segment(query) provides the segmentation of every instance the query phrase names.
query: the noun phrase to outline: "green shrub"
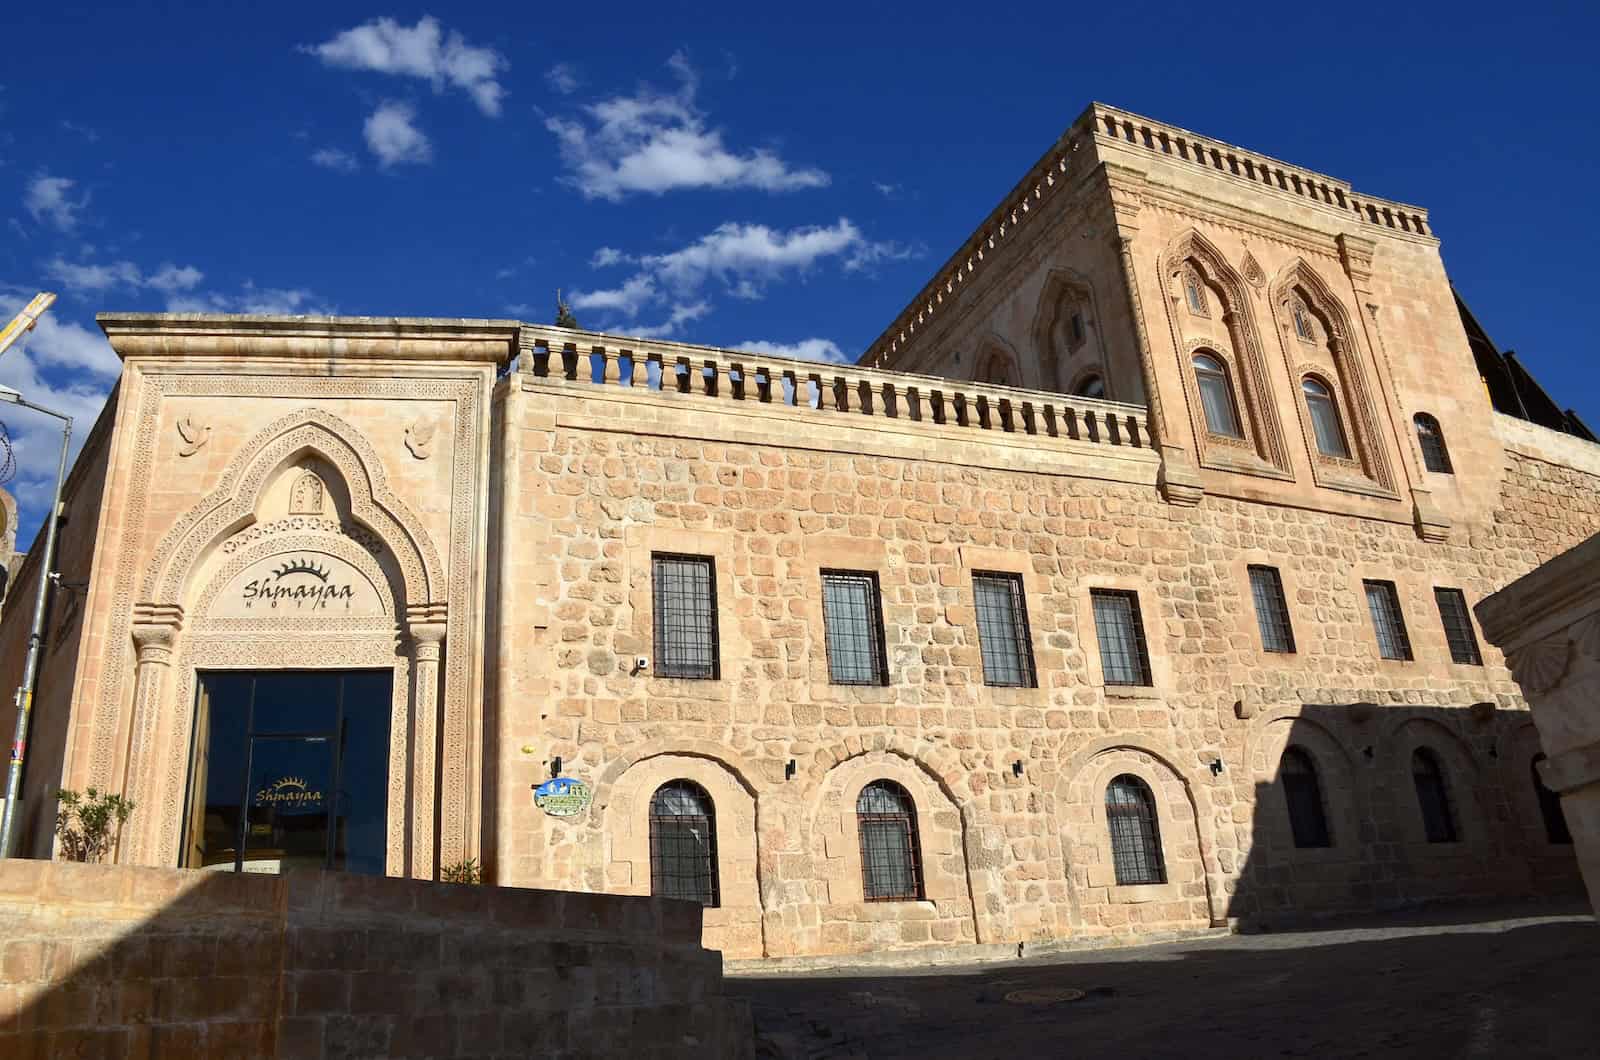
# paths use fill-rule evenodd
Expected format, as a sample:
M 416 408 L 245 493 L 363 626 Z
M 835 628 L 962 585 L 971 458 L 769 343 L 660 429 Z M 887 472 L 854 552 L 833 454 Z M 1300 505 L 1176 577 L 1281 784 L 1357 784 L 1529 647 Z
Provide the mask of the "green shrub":
M 482 869 L 474 857 L 465 860 L 441 867 L 440 878 L 442 882 L 458 884 L 477 885 L 482 885 Z
M 69 789 L 58 790 L 57 797 L 59 802 L 55 827 L 63 856 L 68 860 L 83 862 L 99 862 L 116 844 L 121 827 L 133 810 L 135 804 L 119 795 L 99 793 L 96 788 L 89 787 L 83 795 Z

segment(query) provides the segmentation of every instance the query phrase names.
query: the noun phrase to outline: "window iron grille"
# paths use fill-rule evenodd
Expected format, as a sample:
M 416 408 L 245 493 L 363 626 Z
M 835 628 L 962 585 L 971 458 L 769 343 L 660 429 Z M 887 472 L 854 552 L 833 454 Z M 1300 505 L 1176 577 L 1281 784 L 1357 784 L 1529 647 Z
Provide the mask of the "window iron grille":
M 1413 418 L 1426 470 L 1431 472 L 1451 474 L 1453 470 L 1444 441 L 1441 428 L 1435 418 L 1425 413 L 1419 413 Z
M 1454 663 L 1481 666 L 1482 660 L 1463 591 L 1451 588 L 1434 588 L 1434 595 L 1452 659 Z
M 1137 593 L 1130 590 L 1090 590 L 1102 666 L 1105 685 L 1148 686 L 1152 684 L 1149 658 Z
M 857 685 L 888 685 L 880 591 L 876 574 L 866 572 L 822 571 L 822 580 L 825 642 L 831 683 Z
M 1433 752 L 1425 748 L 1418 748 L 1412 754 L 1412 774 L 1423 822 L 1427 843 L 1452 843 L 1458 841 L 1458 831 L 1445 775 Z
M 1154 799 L 1147 785 L 1137 777 L 1125 774 L 1114 778 L 1106 789 L 1105 808 L 1112 849 L 1115 878 L 1118 886 L 1164 884 L 1166 879 Z
M 703 679 L 717 679 L 720 675 L 716 590 L 714 561 L 708 557 L 657 553 L 652 556 L 655 674 L 661 677 Z
M 1022 578 L 1017 574 L 989 572 L 973 572 L 973 589 L 977 624 L 985 683 L 992 686 L 1035 687 L 1037 683 Z
M 1532 758 L 1531 769 L 1532 779 L 1546 835 L 1547 841 L 1552 844 L 1568 845 L 1574 843 L 1565 818 L 1559 795 L 1545 784 L 1539 771 L 1539 763 L 1547 758 L 1542 752 Z
M 673 780 L 659 787 L 650 801 L 649 834 L 652 895 L 694 901 L 706 907 L 717 907 L 720 901 L 714 806 L 705 790 L 688 780 Z
M 1295 643 L 1280 574 L 1277 568 L 1259 565 L 1249 565 L 1248 572 L 1263 648 L 1266 652 L 1281 653 L 1295 653 Z
M 1326 848 L 1333 844 L 1315 766 L 1309 755 L 1298 748 L 1290 747 L 1285 750 L 1280 765 L 1280 777 L 1283 787 L 1294 843 L 1297 848 Z
M 915 806 L 905 789 L 890 781 L 878 780 L 867 785 L 860 793 L 856 807 L 860 845 L 864 898 L 868 901 L 891 901 L 920 900 L 924 894 Z
M 1390 581 L 1364 581 L 1363 585 L 1379 648 L 1381 657 L 1388 660 L 1409 661 L 1413 659 L 1412 650 L 1407 633 L 1395 584 Z

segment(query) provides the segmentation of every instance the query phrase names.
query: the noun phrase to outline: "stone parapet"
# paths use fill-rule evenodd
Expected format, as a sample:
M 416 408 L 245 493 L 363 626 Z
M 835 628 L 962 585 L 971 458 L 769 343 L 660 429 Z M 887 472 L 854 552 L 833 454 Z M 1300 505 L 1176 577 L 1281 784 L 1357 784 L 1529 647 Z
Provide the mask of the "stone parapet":
M 700 947 L 700 907 L 658 899 L 442 884 L 321 872 L 270 876 L 13 860 L 0 863 L 0 1056 L 239 1057 L 747 1056 L 752 1045 L 748 1012 L 721 997 L 721 957 Z

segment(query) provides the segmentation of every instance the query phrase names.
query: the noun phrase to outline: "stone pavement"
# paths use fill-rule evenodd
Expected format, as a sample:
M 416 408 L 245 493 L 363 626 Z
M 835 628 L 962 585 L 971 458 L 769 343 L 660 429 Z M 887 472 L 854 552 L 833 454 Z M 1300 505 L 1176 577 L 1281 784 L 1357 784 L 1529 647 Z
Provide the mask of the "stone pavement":
M 759 1056 L 813 1060 L 1026 1057 L 1202 1057 L 1359 1056 L 1564 1058 L 1600 1055 L 1600 923 L 1577 906 L 1416 912 L 1340 923 L 1327 930 L 1218 938 L 955 967 L 910 969 L 861 968 L 728 978 L 727 993 L 752 1001 L 757 1025 Z

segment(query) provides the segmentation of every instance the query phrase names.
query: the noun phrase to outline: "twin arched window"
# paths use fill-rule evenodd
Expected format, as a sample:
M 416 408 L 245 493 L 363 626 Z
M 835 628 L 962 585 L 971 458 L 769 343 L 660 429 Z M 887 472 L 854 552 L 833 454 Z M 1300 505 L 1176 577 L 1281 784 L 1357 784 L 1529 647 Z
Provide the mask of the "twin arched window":
M 651 798 L 649 813 L 649 836 L 652 895 L 695 901 L 706 907 L 717 907 L 720 901 L 714 810 L 711 798 L 699 785 L 687 780 L 674 780 L 660 786 Z
M 1280 777 L 1284 792 L 1294 844 L 1298 848 L 1323 848 L 1333 846 L 1315 766 L 1309 754 L 1297 747 L 1291 746 L 1284 751 L 1280 765 Z
M 1192 362 L 1207 427 L 1211 433 L 1236 438 L 1243 437 L 1227 371 L 1221 360 L 1209 352 L 1198 352 L 1193 357 Z
M 1302 389 L 1318 449 L 1321 454 L 1341 459 L 1350 459 L 1350 453 L 1332 391 L 1326 383 L 1314 376 L 1306 376 L 1302 382 Z
M 1453 470 L 1438 421 L 1428 413 L 1419 413 L 1414 416 L 1414 423 L 1427 471 L 1450 474 Z
M 923 897 L 922 874 L 915 805 L 906 789 L 891 781 L 877 780 L 865 786 L 858 797 L 856 809 L 863 879 L 863 896 L 868 901 L 918 900 Z
M 1107 825 L 1109 830 L 1116 883 L 1121 886 L 1134 885 L 1165 884 L 1166 878 L 1154 797 L 1144 781 L 1130 774 L 1122 774 L 1113 779 L 1106 789 L 1105 806 Z
M 1413 780 L 1422 817 L 1426 839 L 1430 843 L 1452 843 L 1458 841 L 1459 835 L 1445 774 L 1434 752 L 1426 748 L 1418 748 L 1413 752 L 1411 764 Z

